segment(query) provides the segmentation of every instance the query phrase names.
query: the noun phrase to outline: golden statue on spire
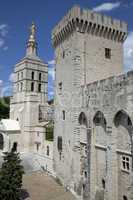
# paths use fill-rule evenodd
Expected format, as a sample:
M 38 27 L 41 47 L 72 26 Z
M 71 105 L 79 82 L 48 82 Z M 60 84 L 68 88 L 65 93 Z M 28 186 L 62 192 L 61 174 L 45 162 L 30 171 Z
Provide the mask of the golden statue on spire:
M 37 55 L 37 49 L 36 36 L 35 38 L 36 32 L 36 26 L 34 22 L 32 22 L 32 25 L 30 27 L 30 32 L 29 39 L 27 43 L 27 49 L 26 54 L 29 55 Z
M 31 38 L 35 38 L 36 28 L 35 23 L 33 21 L 32 24 L 30 28 L 30 31 L 31 35 L 29 35 L 33 37 Z

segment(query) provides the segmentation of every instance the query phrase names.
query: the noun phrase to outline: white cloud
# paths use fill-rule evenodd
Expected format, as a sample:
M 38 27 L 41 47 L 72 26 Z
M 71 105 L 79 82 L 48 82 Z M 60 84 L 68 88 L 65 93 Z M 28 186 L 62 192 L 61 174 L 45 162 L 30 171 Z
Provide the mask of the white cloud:
M 108 3 L 104 3 L 98 6 L 93 8 L 93 11 L 99 12 L 104 11 L 110 11 L 119 7 L 120 7 L 121 3 L 119 2 L 112 3 L 110 2 Z
M 4 46 L 3 49 L 5 51 L 9 50 L 8 49 L 8 46 Z
M 4 81 L 0 80 L 0 86 L 2 86 L 3 82 Z
M 9 77 L 9 81 L 12 82 L 14 82 L 14 73 L 11 73 Z
M 1 49 L 4 45 L 5 41 L 3 38 L 0 38 L 0 47 Z
M 51 65 L 55 65 L 55 60 L 52 60 L 48 61 L 48 64 Z
M 52 97 L 54 96 L 54 91 L 49 91 L 49 96 Z
M 49 67 L 48 70 L 48 74 L 52 79 L 54 82 L 55 78 L 55 60 L 54 59 L 49 61 L 48 62 Z
M 130 32 L 127 39 L 124 44 L 124 61 L 125 69 L 126 71 L 133 70 L 133 31 L 131 32 Z
M 48 75 L 53 79 L 51 80 L 55 80 L 55 68 L 53 67 L 49 67 L 48 71 Z
M 8 25 L 6 24 L 1 24 L 0 27 L 0 34 L 3 38 L 4 37 L 8 34 Z
M 0 24 L 0 48 L 2 48 L 5 52 L 8 48 L 8 46 L 5 46 L 6 38 L 6 37 L 8 33 L 8 25 L 6 24 Z

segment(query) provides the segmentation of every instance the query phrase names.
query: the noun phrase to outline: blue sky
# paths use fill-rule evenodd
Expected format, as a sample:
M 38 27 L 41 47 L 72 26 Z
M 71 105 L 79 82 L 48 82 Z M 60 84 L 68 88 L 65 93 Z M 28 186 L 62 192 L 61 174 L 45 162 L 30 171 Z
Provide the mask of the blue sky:
M 125 21 L 128 23 L 129 35 L 126 42 L 124 46 L 125 52 L 125 70 L 133 69 L 133 21 L 133 0 L 110 0 L 106 1 L 102 0 L 58 0 L 54 1 L 50 0 L 11 0 L 13 1 L 5 0 L 1 0 L 0 15 L 0 87 L 2 91 L 2 95 L 7 95 L 10 89 L 8 85 L 11 85 L 10 81 L 12 78 L 11 74 L 12 74 L 14 66 L 19 60 L 25 56 L 26 41 L 27 41 L 29 33 L 29 27 L 33 20 L 36 24 L 38 29 L 37 33 L 38 51 L 39 55 L 44 61 L 49 63 L 49 99 L 53 94 L 53 90 L 52 86 L 54 81 L 54 71 L 53 69 L 54 51 L 51 44 L 51 32 L 53 28 L 58 22 L 67 12 L 73 5 L 77 4 L 81 6 L 81 7 L 85 7 Z

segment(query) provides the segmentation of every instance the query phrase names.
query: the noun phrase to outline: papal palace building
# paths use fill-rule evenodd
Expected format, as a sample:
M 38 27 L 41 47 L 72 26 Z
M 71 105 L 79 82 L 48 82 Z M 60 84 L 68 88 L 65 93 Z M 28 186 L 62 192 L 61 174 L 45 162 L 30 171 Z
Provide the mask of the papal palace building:
M 36 26 L 32 24 L 29 38 L 26 49 L 26 55 L 15 67 L 14 73 L 15 75 L 13 94 L 10 107 L 10 119 L 1 121 L 0 132 L 0 137 L 6 144 L 5 148 L 10 149 L 12 145 L 19 151 L 31 156 L 33 161 L 35 155 L 41 167 L 50 172 L 60 180 L 66 188 L 75 194 L 76 198 L 82 200 L 133 200 L 133 71 L 124 74 L 123 57 L 123 44 L 127 37 L 127 23 L 92 11 L 87 9 L 83 9 L 78 6 L 74 6 L 52 31 L 52 44 L 55 51 L 55 89 L 54 112 L 53 118 L 53 106 L 49 105 L 47 101 L 48 65 L 41 60 L 37 54 L 37 45 L 35 36 Z M 54 141 L 50 143 L 47 142 L 45 136 L 47 123 L 52 119 L 54 122 Z M 14 124 L 15 130 L 8 130 L 8 125 Z M 2 129 L 3 124 L 7 124 L 7 130 Z M 8 132 L 5 136 L 6 131 Z

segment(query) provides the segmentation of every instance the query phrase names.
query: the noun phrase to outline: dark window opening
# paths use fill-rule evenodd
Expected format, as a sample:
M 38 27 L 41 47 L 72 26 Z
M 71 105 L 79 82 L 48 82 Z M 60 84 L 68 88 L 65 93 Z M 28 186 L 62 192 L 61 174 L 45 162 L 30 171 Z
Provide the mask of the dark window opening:
M 65 120 L 65 111 L 63 110 L 62 112 L 63 116 L 63 120 Z
M 0 134 L 0 150 L 3 150 L 4 146 L 4 139 L 2 134 Z
M 63 53 L 62 57 L 65 58 L 65 51 L 63 51 Z
M 12 151 L 15 152 L 17 152 L 17 146 L 18 146 L 17 142 L 14 142 L 12 147 Z
M 106 184 L 105 186 L 105 181 L 106 180 L 102 179 L 102 186 L 104 190 L 105 188 Z
M 84 175 L 86 179 L 87 177 L 87 172 L 85 170 Z
M 59 87 L 60 92 L 62 89 L 62 82 L 61 81 L 58 85 Z
M 34 82 L 32 82 L 31 85 L 31 90 L 33 93 L 34 89 Z
M 128 200 L 127 196 L 124 195 L 123 198 L 123 200 Z
M 125 156 L 122 156 L 122 166 L 124 170 L 129 171 L 130 169 L 130 161 L 129 157 Z
M 40 143 L 36 143 L 36 150 L 39 151 Z
M 21 82 L 20 88 L 21 87 L 20 89 L 22 92 L 23 88 L 23 83 Z
M 39 84 L 38 87 L 38 92 L 41 92 L 41 84 Z
M 83 192 L 85 189 L 85 184 L 83 184 Z
M 41 81 L 41 78 L 42 74 L 40 72 L 39 74 L 39 81 Z
M 47 146 L 47 153 L 46 153 L 48 157 L 49 155 L 49 146 Z
M 34 80 L 34 72 L 32 72 L 31 77 L 32 80 Z
M 105 48 L 105 58 L 110 59 L 111 57 L 111 49 L 107 48 Z
M 59 151 L 62 151 L 62 137 L 60 136 L 58 136 L 57 147 Z

